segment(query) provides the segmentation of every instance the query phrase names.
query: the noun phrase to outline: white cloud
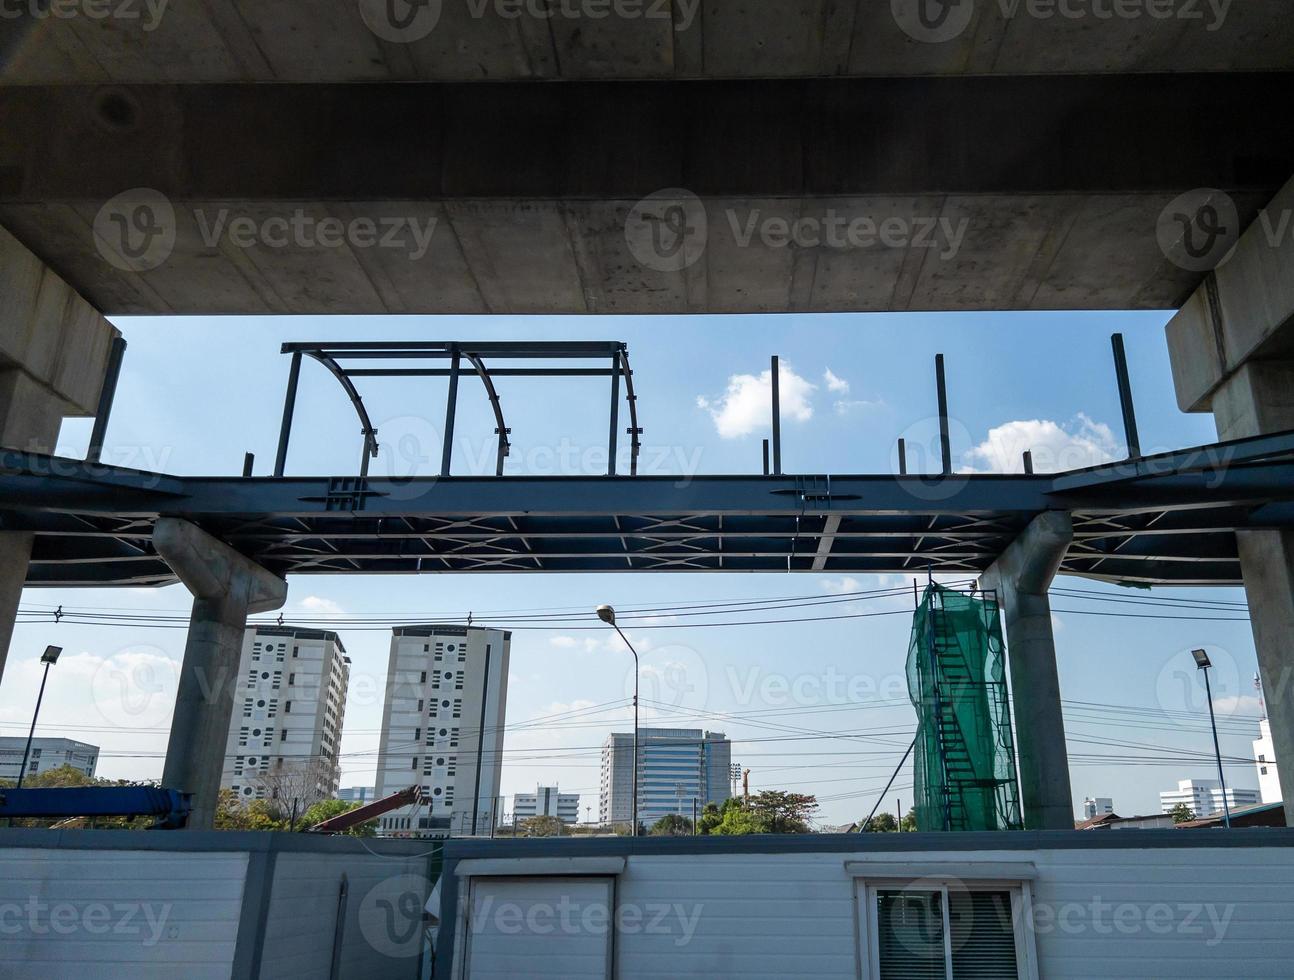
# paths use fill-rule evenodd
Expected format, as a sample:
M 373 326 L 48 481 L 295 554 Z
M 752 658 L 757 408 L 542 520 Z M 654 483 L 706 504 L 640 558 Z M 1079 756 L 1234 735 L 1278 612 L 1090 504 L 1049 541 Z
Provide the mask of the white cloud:
M 861 586 L 858 580 L 849 576 L 823 579 L 819 583 L 823 591 L 837 595 L 862 591 Z
M 1005 423 L 990 430 L 985 440 L 964 454 L 962 472 L 1023 473 L 1023 452 L 1032 452 L 1034 467 L 1036 472 L 1058 472 L 1100 464 L 1117 458 L 1121 446 L 1108 425 L 1094 421 L 1080 412 L 1073 420 L 1063 425 L 1051 420 L 1018 420 Z
M 847 395 L 850 391 L 850 386 L 849 382 L 837 376 L 828 367 L 824 373 L 824 381 L 829 392 Z
M 574 648 L 579 644 L 579 640 L 575 637 L 564 635 L 549 637 L 549 642 L 551 646 L 564 649 Z
M 333 600 L 313 595 L 309 595 L 303 598 L 298 604 L 301 610 L 309 612 L 330 615 L 340 615 L 344 613 L 343 608 Z
M 861 399 L 841 399 L 834 402 L 834 410 L 837 415 L 845 416 L 855 411 L 869 411 L 884 408 L 886 404 L 882 399 L 871 400 Z
M 725 439 L 738 438 L 771 426 L 771 405 L 772 369 L 763 371 L 760 375 L 742 374 L 730 376 L 727 389 L 721 397 L 713 400 L 698 396 L 697 405 L 711 414 L 719 435 Z M 807 421 L 814 415 L 810 399 L 817 386 L 795 373 L 788 363 L 781 361 L 779 373 L 780 401 L 783 418 L 799 422 Z

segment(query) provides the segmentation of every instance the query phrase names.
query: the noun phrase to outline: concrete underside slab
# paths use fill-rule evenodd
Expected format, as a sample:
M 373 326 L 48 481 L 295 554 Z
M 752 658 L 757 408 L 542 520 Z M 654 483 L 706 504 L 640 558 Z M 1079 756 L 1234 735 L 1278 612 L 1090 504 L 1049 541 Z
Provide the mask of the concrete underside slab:
M 903 30 L 893 9 L 916 11 L 916 0 L 745 0 L 741 3 L 689 0 L 435 0 L 403 30 L 386 19 L 387 0 L 218 0 L 162 2 L 158 0 L 104 0 L 98 6 L 113 16 L 6 16 L 0 42 L 0 79 L 9 84 L 59 84 L 89 82 L 292 82 L 836 76 L 845 75 L 943 75 L 1275 70 L 1294 69 L 1294 23 L 1283 0 L 1140 2 L 1100 3 L 992 2 L 955 4 L 946 24 L 932 33 Z
M 1289 102 L 1294 75 L 1098 77 L 443 85 L 69 87 L 0 89 L 0 223 L 108 314 L 321 313 L 636 313 L 1043 309 L 1167 309 L 1180 307 L 1202 277 L 1167 258 L 1160 239 L 1166 206 L 1181 193 L 1208 186 L 1227 192 L 1246 226 L 1294 170 L 1294 132 L 1269 106 Z M 145 271 L 123 271 L 109 262 L 94 226 L 107 201 L 138 187 L 162 194 L 176 242 Z M 686 267 L 645 261 L 626 233 L 641 198 L 674 187 L 695 195 L 704 206 L 703 237 Z M 389 246 L 355 238 L 325 246 L 317 235 L 325 218 L 336 228 L 404 226 Z M 861 238 L 828 240 L 831 221 L 861 230 Z M 423 249 L 409 232 L 408 222 L 433 233 Z M 282 227 L 296 219 L 308 226 L 303 236 Z

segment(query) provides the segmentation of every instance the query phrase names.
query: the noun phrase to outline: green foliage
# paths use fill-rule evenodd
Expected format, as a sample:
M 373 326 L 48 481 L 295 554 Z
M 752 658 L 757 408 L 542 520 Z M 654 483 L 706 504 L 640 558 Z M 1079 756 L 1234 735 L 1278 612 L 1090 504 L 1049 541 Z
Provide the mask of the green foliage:
M 868 832 L 897 832 L 899 829 L 899 823 L 893 814 L 886 812 L 878 812 L 865 827 Z
M 545 815 L 541 815 L 524 819 L 519 823 L 518 828 L 522 836 L 540 837 L 561 836 L 563 829 L 563 823 L 556 817 Z
M 1185 803 L 1179 803 L 1170 810 L 1169 814 L 1172 818 L 1174 824 L 1178 824 L 1197 819 L 1194 811 Z
M 289 821 L 281 820 L 266 800 L 253 800 L 244 804 L 231 789 L 220 789 L 214 821 L 214 829 L 220 830 L 267 831 L 287 831 Z
M 693 826 L 691 820 L 679 814 L 666 814 L 660 818 L 650 827 L 649 834 L 653 836 L 687 836 L 693 834 Z
M 738 798 L 728 799 L 719 811 L 722 819 L 708 832 L 723 835 L 810 833 L 808 821 L 818 806 L 815 796 L 770 790 L 753 795 L 748 801 Z
M 697 829 L 700 834 L 707 835 L 716 832 L 716 828 L 720 825 L 723 819 L 723 812 L 718 804 L 711 802 L 704 806 L 699 816 Z
M 902 832 L 916 832 L 918 829 L 916 812 L 915 808 L 911 808 L 902 820 L 900 828 Z
M 296 829 L 305 831 L 324 821 L 344 814 L 359 808 L 362 804 L 333 799 L 313 803 L 298 820 Z M 345 835 L 361 837 L 375 837 L 377 817 L 343 831 Z

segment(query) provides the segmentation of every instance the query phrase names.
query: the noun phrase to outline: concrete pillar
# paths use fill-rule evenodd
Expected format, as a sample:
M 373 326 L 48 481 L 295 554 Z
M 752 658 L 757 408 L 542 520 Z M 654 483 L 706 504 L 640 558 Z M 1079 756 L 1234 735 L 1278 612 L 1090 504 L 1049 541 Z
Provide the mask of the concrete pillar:
M 118 332 L 92 307 L 5 230 L 0 227 L 0 447 L 40 453 L 53 452 L 63 417 L 91 415 L 96 409 L 111 343 Z M 29 533 L 0 531 L 0 677 L 2 681 L 16 614 L 32 550 L 33 536 Z
M 1185 412 L 1212 412 L 1222 441 L 1294 430 L 1294 275 L 1294 235 L 1282 233 L 1294 208 L 1294 178 L 1285 185 L 1244 234 L 1225 262 L 1207 274 L 1204 282 L 1167 325 L 1166 331 L 1179 407 Z M 1287 823 L 1294 827 L 1294 529 L 1239 532 L 1237 544 L 1261 677 L 1264 687 Z
M 1238 532 L 1237 542 L 1259 668 L 1264 687 L 1274 750 L 1288 825 L 1294 827 L 1294 529 Z M 1212 407 L 1222 440 L 1294 430 L 1294 361 L 1249 362 L 1230 376 L 1212 396 Z
M 996 590 L 1005 621 L 1025 828 L 1032 830 L 1073 829 L 1074 817 L 1051 614 L 1048 591 L 1074 534 L 1069 513 L 1048 512 L 1038 516 L 981 577 L 980 588 Z
M 212 828 L 233 710 L 233 699 L 247 616 L 281 607 L 287 596 L 286 582 L 189 522 L 172 518 L 161 518 L 153 531 L 153 546 L 195 597 L 181 672 L 163 776 L 163 786 L 192 794 L 193 807 L 188 826 L 191 830 Z

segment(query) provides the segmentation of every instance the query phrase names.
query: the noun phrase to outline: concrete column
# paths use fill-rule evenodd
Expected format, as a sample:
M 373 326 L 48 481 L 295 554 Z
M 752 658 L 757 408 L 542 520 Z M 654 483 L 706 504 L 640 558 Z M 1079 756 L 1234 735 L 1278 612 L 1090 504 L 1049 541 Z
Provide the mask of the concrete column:
M 193 809 L 187 826 L 191 829 L 210 829 L 213 825 L 233 708 L 233 698 L 248 615 L 282 607 L 287 595 L 286 582 L 189 522 L 172 518 L 161 518 L 154 527 L 153 546 L 195 597 L 181 672 L 163 776 L 163 786 L 192 794 Z
M 1004 613 L 1025 828 L 1032 830 L 1074 829 L 1073 805 L 1048 591 L 1073 536 L 1072 523 L 1068 512 L 1048 512 L 1037 517 L 980 578 L 980 587 L 996 590 Z
M 51 452 L 57 439 L 64 411 L 64 403 L 18 368 L 0 369 L 0 447 L 47 453 Z M 34 540 L 34 534 L 18 531 L 0 531 L 0 680 L 2 680 L 17 613 L 26 577 Z
M 1237 542 L 1259 668 L 1263 683 L 1287 824 L 1294 827 L 1294 529 L 1239 532 Z M 1212 405 L 1220 436 L 1223 440 L 1294 430 L 1294 361 L 1249 362 L 1232 374 L 1212 396 Z
M 1226 261 L 1207 274 L 1204 282 L 1168 324 L 1166 331 L 1179 407 L 1186 412 L 1212 411 L 1222 441 L 1294 430 L 1294 275 L 1294 235 L 1281 233 L 1294 209 L 1294 178 L 1283 187 L 1244 234 Z M 1287 822 L 1294 827 L 1294 529 L 1275 529 L 1237 533 L 1237 544 L 1259 666 L 1264 687 Z
M 117 331 L 92 307 L 5 230 L 0 227 L 0 447 L 40 453 L 53 452 L 63 417 L 90 415 L 96 410 L 110 344 Z M 0 676 L 2 680 L 17 611 L 34 541 L 31 533 L 0 531 Z

